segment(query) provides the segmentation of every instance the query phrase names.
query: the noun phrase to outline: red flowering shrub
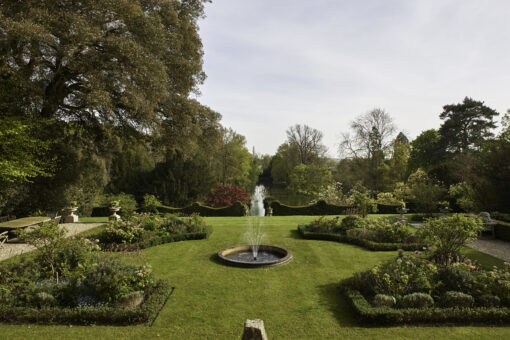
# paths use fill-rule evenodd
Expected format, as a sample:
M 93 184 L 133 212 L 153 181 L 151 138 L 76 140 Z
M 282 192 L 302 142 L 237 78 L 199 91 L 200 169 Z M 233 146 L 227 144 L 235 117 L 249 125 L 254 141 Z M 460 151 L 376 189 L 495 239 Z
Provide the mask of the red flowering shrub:
M 206 205 L 214 207 L 221 207 L 230 206 L 237 201 L 239 201 L 246 204 L 250 202 L 250 194 L 246 192 L 243 188 L 239 187 L 221 186 L 217 186 L 213 192 L 211 192 L 205 202 Z

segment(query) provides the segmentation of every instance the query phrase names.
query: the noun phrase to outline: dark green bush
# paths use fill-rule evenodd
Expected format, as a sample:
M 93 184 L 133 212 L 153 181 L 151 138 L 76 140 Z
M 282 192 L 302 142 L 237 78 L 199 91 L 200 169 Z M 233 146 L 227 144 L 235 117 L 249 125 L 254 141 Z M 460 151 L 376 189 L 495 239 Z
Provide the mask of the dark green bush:
M 473 274 L 461 266 L 447 265 L 439 269 L 437 275 L 437 281 L 442 282 L 439 288 L 441 292 L 452 291 L 471 292 L 475 286 L 475 278 Z
M 442 306 L 447 307 L 452 307 L 463 308 L 472 307 L 474 304 L 474 299 L 471 295 L 456 291 L 447 291 L 441 298 L 440 302 Z
M 355 215 L 347 215 L 341 222 L 341 229 L 345 231 L 350 229 L 357 228 L 361 219 L 361 218 Z
M 485 307 L 491 308 L 492 307 L 499 307 L 501 303 L 501 302 L 500 298 L 494 295 L 488 294 L 484 294 L 477 299 L 477 302 L 480 306 Z
M 396 304 L 396 300 L 395 297 L 387 295 L 381 294 L 376 294 L 373 300 L 373 305 L 376 307 L 392 307 Z
M 431 307 L 434 305 L 434 301 L 432 297 L 430 294 L 422 293 L 414 293 L 403 296 L 402 298 L 399 302 L 399 307 L 402 308 L 426 308 Z

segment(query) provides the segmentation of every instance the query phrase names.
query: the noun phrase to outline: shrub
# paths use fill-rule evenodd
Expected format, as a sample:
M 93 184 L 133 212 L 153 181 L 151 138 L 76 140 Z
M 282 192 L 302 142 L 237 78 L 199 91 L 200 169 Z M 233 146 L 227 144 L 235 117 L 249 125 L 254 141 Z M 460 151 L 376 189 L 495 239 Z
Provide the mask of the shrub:
M 395 297 L 387 295 L 382 294 L 378 294 L 374 297 L 373 301 L 373 305 L 376 307 L 392 307 L 396 304 L 396 300 Z
M 214 207 L 224 207 L 233 205 L 237 201 L 247 204 L 250 202 L 250 195 L 243 188 L 239 187 L 221 186 L 217 186 L 213 192 L 209 194 L 204 204 Z
M 116 220 L 114 221 L 110 221 L 105 228 L 100 237 L 102 243 L 107 244 L 116 243 L 118 244 L 133 243 L 141 240 L 144 231 L 140 225 L 141 224 L 136 224 L 129 220 Z
M 438 271 L 436 279 L 441 283 L 440 290 L 444 292 L 447 291 L 457 291 L 468 292 L 472 291 L 475 286 L 475 278 L 473 274 L 460 266 L 448 265 L 447 266 L 441 267 Z
M 360 222 L 360 217 L 359 217 L 355 215 L 347 215 L 341 222 L 341 229 L 345 231 L 350 229 L 357 228 Z
M 459 252 L 461 247 L 470 241 L 477 238 L 478 234 L 482 229 L 482 224 L 481 220 L 477 218 L 467 217 L 461 214 L 455 214 L 451 216 L 439 219 L 428 219 L 422 227 L 417 231 L 417 236 L 431 243 L 435 248 L 435 257 L 438 263 L 446 264 L 451 263 Z
M 330 219 L 328 219 L 324 216 L 319 217 L 319 218 L 312 221 L 307 225 L 305 226 L 307 231 L 313 232 L 332 233 L 338 233 L 340 232 L 339 221 L 339 217 L 335 217 Z
M 474 299 L 471 295 L 456 291 L 447 291 L 441 298 L 441 305 L 445 307 L 453 307 L 466 308 L 474 306 Z
M 158 213 L 158 207 L 161 206 L 161 202 L 156 198 L 156 196 L 149 194 L 145 194 L 143 198 L 142 210 L 145 212 L 156 213 Z
M 494 295 L 489 294 L 485 294 L 481 296 L 480 296 L 477 301 L 480 306 L 489 308 L 494 307 L 499 307 L 501 303 L 501 301 L 499 297 Z
M 271 201 L 265 200 L 268 204 L 273 210 L 273 215 L 276 216 L 306 215 L 338 215 L 345 214 L 348 209 L 353 208 L 350 206 L 341 206 L 329 204 L 324 200 L 320 200 L 313 204 L 302 206 L 289 206 L 282 203 L 276 200 Z
M 399 302 L 399 307 L 402 308 L 426 308 L 431 307 L 434 305 L 434 301 L 431 295 L 430 294 L 422 293 L 414 293 L 403 296 L 402 298 Z

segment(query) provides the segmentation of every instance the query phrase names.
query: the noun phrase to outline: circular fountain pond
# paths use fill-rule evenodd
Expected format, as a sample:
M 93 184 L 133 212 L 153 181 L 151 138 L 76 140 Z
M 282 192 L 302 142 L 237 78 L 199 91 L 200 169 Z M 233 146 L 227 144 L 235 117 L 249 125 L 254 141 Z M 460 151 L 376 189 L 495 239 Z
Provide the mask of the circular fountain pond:
M 283 265 L 289 263 L 293 258 L 291 252 L 284 248 L 270 245 L 259 245 L 255 254 L 251 245 L 236 245 L 222 250 L 218 252 L 218 256 L 224 261 L 233 265 L 245 267 L 271 267 Z

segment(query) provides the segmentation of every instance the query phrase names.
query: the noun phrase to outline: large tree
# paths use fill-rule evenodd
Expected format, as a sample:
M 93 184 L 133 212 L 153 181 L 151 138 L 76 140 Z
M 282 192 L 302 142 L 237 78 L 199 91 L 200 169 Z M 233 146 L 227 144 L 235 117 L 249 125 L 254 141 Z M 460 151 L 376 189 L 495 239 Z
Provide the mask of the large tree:
M 444 121 L 439 130 L 439 134 L 444 148 L 448 151 L 455 153 L 460 153 L 471 150 L 480 150 L 485 141 L 493 136 L 491 129 L 495 129 L 496 125 L 493 118 L 498 115 L 498 112 L 484 105 L 484 102 L 474 100 L 470 98 L 466 97 L 462 103 L 457 104 L 445 105 L 439 117 Z
M 300 164 L 310 165 L 315 163 L 325 156 L 326 148 L 322 143 L 323 134 L 322 132 L 307 125 L 295 124 L 297 125 L 292 126 L 286 131 L 287 135 L 287 143 L 298 151 L 298 157 Z

